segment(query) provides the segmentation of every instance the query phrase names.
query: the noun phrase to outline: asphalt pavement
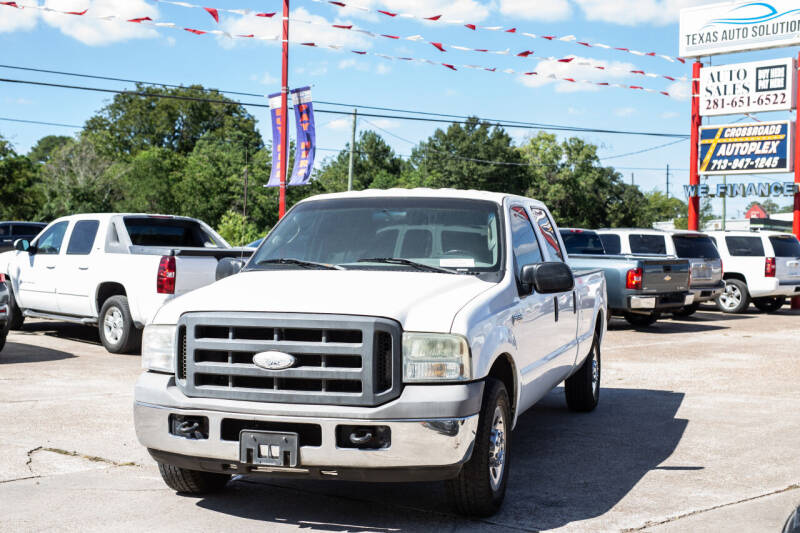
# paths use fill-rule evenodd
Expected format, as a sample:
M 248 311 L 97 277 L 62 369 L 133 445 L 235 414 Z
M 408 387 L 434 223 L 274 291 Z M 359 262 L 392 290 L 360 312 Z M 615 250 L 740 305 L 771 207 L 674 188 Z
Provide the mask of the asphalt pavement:
M 221 494 L 209 497 L 181 497 L 163 485 L 154 462 L 136 440 L 132 421 L 133 385 L 140 370 L 140 357 L 106 353 L 93 328 L 36 320 L 10 335 L 0 363 L 0 531 L 79 531 L 286 531 L 299 529 L 332 532 L 473 531 L 731 531 L 778 532 L 800 501 L 800 337 L 800 313 L 785 309 L 775 314 L 722 315 L 708 308 L 685 320 L 665 320 L 640 332 L 615 319 L 603 346 L 602 392 L 599 408 L 589 415 L 568 412 L 560 387 L 522 416 L 514 432 L 512 468 L 505 505 L 500 513 L 488 520 L 468 521 L 454 514 L 441 483 L 369 484 L 238 478 Z

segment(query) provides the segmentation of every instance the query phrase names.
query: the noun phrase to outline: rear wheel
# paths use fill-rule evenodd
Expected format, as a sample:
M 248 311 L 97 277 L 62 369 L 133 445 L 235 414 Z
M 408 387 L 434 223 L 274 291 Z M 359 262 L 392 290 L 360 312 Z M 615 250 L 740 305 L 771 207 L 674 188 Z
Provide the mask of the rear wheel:
M 16 301 L 14 292 L 10 280 L 8 280 L 7 285 L 9 292 L 8 312 L 9 316 L 8 319 L 9 321 L 6 329 L 11 330 L 20 330 L 24 321 L 24 317 L 21 310 L 18 306 Z
M 755 306 L 761 311 L 765 313 L 770 313 L 778 311 L 779 309 L 783 307 L 786 301 L 786 297 L 768 297 L 764 298 L 754 298 L 752 301 Z
M 718 297 L 716 301 L 718 309 L 726 313 L 744 313 L 749 306 L 750 298 L 746 283 L 737 279 L 727 279 L 725 282 L 725 288 L 722 294 Z
M 685 306 L 678 310 L 673 312 L 674 317 L 684 318 L 688 317 L 694 314 L 699 308 L 699 303 L 695 303 L 688 306 Z
M 464 515 L 476 517 L 487 517 L 497 513 L 503 502 L 509 473 L 511 417 L 510 402 L 506 388 L 500 380 L 490 377 L 485 380 L 484 394 L 472 456 L 465 464 L 457 477 L 447 482 L 449 492 L 459 512 Z
M 191 470 L 163 463 L 158 463 L 159 470 L 163 480 L 170 488 L 180 493 L 196 495 L 208 494 L 221 491 L 226 485 L 230 479 L 230 475 L 213 473 Z
M 565 393 L 567 404 L 570 410 L 578 412 L 589 412 L 595 409 L 599 401 L 601 370 L 600 340 L 598 332 L 595 332 L 590 354 L 589 354 L 579 370 L 565 381 Z
M 3 327 L 1 328 L 0 329 L 0 352 L 3 349 L 7 339 L 8 331 L 7 327 Z
M 128 303 L 127 297 L 119 295 L 108 298 L 104 303 L 99 316 L 98 327 L 99 335 L 102 343 L 109 352 L 121 354 L 131 353 L 139 349 L 141 338 L 141 331 L 136 328 L 132 319 Z
M 625 318 L 628 323 L 635 328 L 639 328 L 648 327 L 654 324 L 659 319 L 660 315 L 659 313 L 649 314 L 651 315 L 646 315 L 631 313 L 626 313 Z

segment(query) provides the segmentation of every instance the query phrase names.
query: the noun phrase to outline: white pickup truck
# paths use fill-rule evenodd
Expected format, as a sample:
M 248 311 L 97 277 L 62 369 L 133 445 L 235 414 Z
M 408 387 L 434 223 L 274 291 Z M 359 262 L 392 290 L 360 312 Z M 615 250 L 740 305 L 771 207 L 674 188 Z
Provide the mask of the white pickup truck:
M 49 318 L 86 324 L 98 324 L 101 342 L 111 353 L 126 353 L 138 350 L 142 329 L 163 303 L 177 296 L 213 282 L 219 259 L 244 254 L 248 256 L 253 252 L 233 249 L 213 230 L 201 221 L 183 217 L 137 214 L 82 214 L 60 218 L 52 222 L 31 242 L 21 239 L 14 242 L 15 250 L 0 254 L 0 269 L 8 278 L 11 293 L 9 315 L 10 329 L 19 329 L 25 317 Z
M 601 271 L 573 272 L 564 260 L 563 242 L 547 208 L 536 200 L 503 194 L 471 191 L 413 189 L 346 193 L 314 197 L 298 203 L 266 238 L 242 271 L 166 304 L 144 331 L 142 354 L 143 373 L 136 384 L 134 414 L 137 437 L 157 462 L 166 485 L 182 493 L 202 493 L 222 489 L 233 474 L 370 481 L 412 481 L 446 479 L 461 513 L 487 516 L 497 511 L 504 497 L 511 449 L 510 432 L 523 413 L 563 381 L 568 407 L 578 411 L 593 411 L 600 394 L 600 349 L 606 326 L 606 283 Z

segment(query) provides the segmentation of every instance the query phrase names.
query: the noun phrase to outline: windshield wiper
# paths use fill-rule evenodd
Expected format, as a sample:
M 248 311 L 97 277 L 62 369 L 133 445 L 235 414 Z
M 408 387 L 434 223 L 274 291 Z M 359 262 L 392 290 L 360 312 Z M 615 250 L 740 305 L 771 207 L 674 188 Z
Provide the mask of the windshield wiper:
M 461 272 L 445 268 L 433 266 L 410 260 L 401 258 L 365 258 L 357 260 L 360 263 L 382 263 L 400 265 L 410 266 L 417 269 L 417 270 L 430 272 L 454 274 L 461 274 Z
M 334 270 L 347 270 L 342 267 L 337 265 L 315 262 L 301 260 L 290 258 L 281 258 L 279 259 L 271 259 L 258 261 L 256 265 L 272 264 L 295 265 L 307 268 L 312 268 Z

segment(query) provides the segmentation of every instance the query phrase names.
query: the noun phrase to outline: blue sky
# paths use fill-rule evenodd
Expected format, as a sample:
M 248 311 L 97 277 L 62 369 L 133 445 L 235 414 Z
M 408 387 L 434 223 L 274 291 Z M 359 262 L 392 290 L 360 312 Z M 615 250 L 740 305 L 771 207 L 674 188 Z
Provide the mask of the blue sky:
M 633 69 L 678 78 L 691 75 L 691 65 L 574 44 L 527 37 L 522 32 L 544 35 L 574 35 L 580 40 L 677 56 L 679 8 L 710 2 L 683 0 L 360 0 L 356 3 L 374 11 L 346 10 L 311 0 L 292 0 L 292 40 L 344 46 L 342 51 L 291 45 L 290 84 L 294 87 L 312 84 L 315 100 L 585 127 L 689 134 L 688 84 L 626 73 Z M 82 17 L 0 6 L 0 50 L 4 50 L 2 64 L 178 84 L 200 83 L 208 87 L 265 94 L 279 90 L 280 50 L 278 42 L 191 34 L 180 29 L 104 21 L 90 16 L 146 17 L 187 27 L 266 37 L 279 33 L 277 16 L 272 19 L 221 12 L 219 24 L 206 11 L 147 0 L 17 0 L 19 5 L 38 5 L 66 11 L 90 10 Z M 683 184 L 688 183 L 688 141 L 630 157 L 612 157 L 671 142 L 666 138 L 588 133 L 578 135 L 601 147 L 600 155 L 644 190 L 664 189 L 666 164 L 672 168 L 671 193 L 683 197 Z M 80 125 L 111 98 L 107 94 L 0 83 L 0 117 Z M 368 117 L 358 128 L 377 129 L 399 154 L 409 154 L 412 146 L 443 125 Z M 0 133 L 24 153 L 45 134 L 73 134 L 71 129 L 0 121 Z M 318 114 L 318 142 L 321 149 L 340 150 L 350 139 L 350 118 Z M 502 73 L 508 67 L 517 71 L 552 72 L 560 76 L 642 86 L 675 94 L 671 97 L 638 91 L 598 87 Z M 130 88 L 129 84 L 0 69 L 0 77 L 120 89 Z M 489 26 L 517 27 L 517 34 L 484 30 L 472 31 L 459 25 L 388 17 L 373 12 L 378 8 Z M 269 12 L 281 10 L 281 0 L 195 0 L 204 6 Z M 445 54 L 425 42 L 368 37 L 354 32 L 324 26 L 330 22 L 404 37 L 420 35 L 428 41 L 445 43 Z M 714 64 L 794 56 L 798 49 L 777 50 L 714 57 Z M 457 73 L 443 67 L 353 54 L 347 48 L 395 56 L 410 56 L 458 65 Z M 263 136 L 270 135 L 267 109 L 251 108 Z M 608 70 L 549 61 L 540 58 L 572 56 Z M 511 52 L 507 56 L 454 50 L 451 45 Z M 465 63 L 499 68 L 494 73 L 460 67 Z M 510 129 L 518 143 L 535 131 Z M 729 213 L 742 209 L 746 202 L 739 200 L 729 203 Z M 787 119 L 789 113 L 774 113 L 758 119 Z M 516 53 L 533 50 L 538 57 L 518 58 Z M 713 123 L 733 122 L 738 117 L 714 118 Z M 248 101 L 266 103 L 266 99 L 243 97 Z M 335 153 L 322 150 L 322 158 Z

